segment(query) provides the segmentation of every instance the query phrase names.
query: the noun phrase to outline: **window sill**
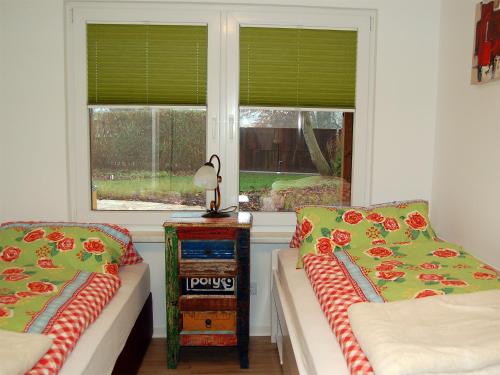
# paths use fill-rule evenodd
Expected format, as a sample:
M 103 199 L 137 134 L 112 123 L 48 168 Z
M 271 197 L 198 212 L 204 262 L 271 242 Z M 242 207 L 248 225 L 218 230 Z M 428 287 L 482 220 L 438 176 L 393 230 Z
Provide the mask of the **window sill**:
M 288 244 L 293 234 L 294 228 L 292 227 L 257 227 L 252 227 L 250 242 L 254 244 L 270 244 L 277 243 L 281 244 L 285 243 Z M 164 231 L 162 227 L 152 226 L 127 226 L 135 243 L 164 243 Z
M 127 226 L 132 236 L 134 243 L 159 243 L 164 242 L 164 231 L 162 227 L 154 226 Z

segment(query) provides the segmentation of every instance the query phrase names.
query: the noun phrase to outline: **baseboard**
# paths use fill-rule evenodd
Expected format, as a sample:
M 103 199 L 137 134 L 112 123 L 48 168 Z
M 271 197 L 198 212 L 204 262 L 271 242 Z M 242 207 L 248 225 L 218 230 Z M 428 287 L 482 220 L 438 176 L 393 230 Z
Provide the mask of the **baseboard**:
M 160 326 L 158 327 L 154 327 L 153 330 L 153 338 L 162 338 L 166 337 L 166 326 Z
M 271 336 L 271 327 L 269 326 L 254 326 L 250 325 L 250 336 Z

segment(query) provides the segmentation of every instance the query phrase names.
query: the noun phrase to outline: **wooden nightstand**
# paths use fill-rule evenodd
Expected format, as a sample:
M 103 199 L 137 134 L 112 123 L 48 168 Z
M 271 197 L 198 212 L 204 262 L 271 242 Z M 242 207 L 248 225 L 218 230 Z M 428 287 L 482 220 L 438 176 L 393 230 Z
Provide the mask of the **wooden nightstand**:
M 233 213 L 229 218 L 211 219 L 202 218 L 200 213 L 183 212 L 171 215 L 164 224 L 165 230 L 166 260 L 167 362 L 168 368 L 176 368 L 178 360 L 180 346 L 238 346 L 241 368 L 248 368 L 249 317 L 250 293 L 250 230 L 253 217 L 248 213 Z

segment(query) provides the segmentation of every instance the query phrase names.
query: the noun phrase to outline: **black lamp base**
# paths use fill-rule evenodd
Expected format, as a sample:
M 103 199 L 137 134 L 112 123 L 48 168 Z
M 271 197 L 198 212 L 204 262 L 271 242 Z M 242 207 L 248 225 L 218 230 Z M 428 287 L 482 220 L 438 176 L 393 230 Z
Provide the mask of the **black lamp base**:
M 206 214 L 202 215 L 202 217 L 207 218 L 219 218 L 230 217 L 230 215 L 229 213 L 217 211 L 211 210 L 212 211 L 208 211 Z

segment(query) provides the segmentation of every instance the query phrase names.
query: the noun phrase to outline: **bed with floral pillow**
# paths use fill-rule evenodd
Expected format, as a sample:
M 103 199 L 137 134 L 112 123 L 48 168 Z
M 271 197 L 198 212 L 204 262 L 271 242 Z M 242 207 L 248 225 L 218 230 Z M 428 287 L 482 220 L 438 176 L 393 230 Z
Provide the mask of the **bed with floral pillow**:
M 369 207 L 302 207 L 297 210 L 297 227 L 295 243 L 300 242 L 298 267 L 304 267 L 323 310 L 333 331 L 336 335 L 351 373 L 373 374 L 371 365 L 351 328 L 348 311 L 351 305 L 365 302 L 369 308 L 374 303 L 392 303 L 396 301 L 409 301 L 426 297 L 473 293 L 500 289 L 500 274 L 496 269 L 474 257 L 458 245 L 438 239 L 431 225 L 427 212 L 427 202 L 413 201 Z M 448 300 L 441 301 L 439 296 L 436 300 L 436 309 Z M 493 340 L 493 345 L 500 346 L 500 335 Z M 479 361 L 476 368 L 481 368 L 485 364 Z M 468 310 L 473 311 L 476 306 L 467 306 Z M 398 356 L 404 356 L 403 350 Z M 436 343 L 441 339 L 436 336 Z
M 135 250 L 128 230 L 114 225 L 101 224 L 50 223 L 42 222 L 17 222 L 0 224 L 0 330 L 46 335 L 52 339 L 52 344 L 47 352 L 27 373 L 32 374 L 56 374 L 82 333 L 98 316 L 120 287 L 121 281 L 119 275 L 120 265 L 143 261 Z

